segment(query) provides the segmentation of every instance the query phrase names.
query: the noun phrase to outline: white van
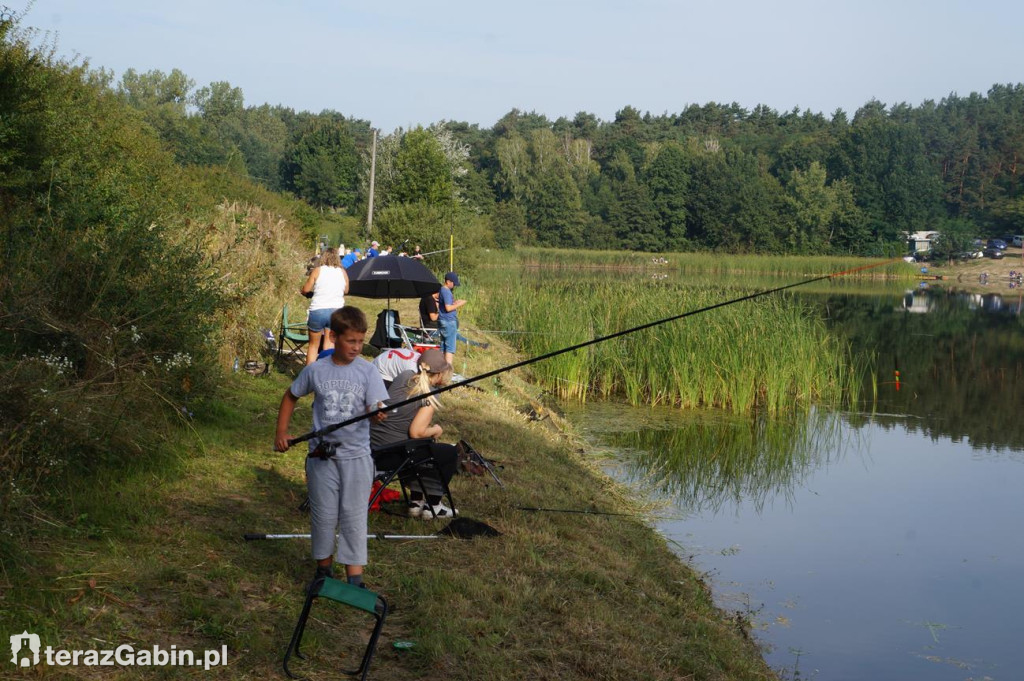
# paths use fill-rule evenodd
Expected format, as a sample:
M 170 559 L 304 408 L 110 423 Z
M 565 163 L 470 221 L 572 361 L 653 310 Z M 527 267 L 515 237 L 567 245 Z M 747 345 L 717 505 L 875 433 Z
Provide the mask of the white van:
M 1012 239 L 1012 245 L 1015 247 L 1020 247 L 1024 246 L 1024 235 L 1014 235 Z

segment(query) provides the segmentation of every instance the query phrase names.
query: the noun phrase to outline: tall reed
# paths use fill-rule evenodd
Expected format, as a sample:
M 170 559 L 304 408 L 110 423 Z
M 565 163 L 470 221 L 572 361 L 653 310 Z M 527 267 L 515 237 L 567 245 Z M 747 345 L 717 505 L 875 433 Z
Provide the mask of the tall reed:
M 719 277 L 794 276 L 810 277 L 849 272 L 844 276 L 859 279 L 914 279 L 918 272 L 918 265 L 906 263 L 899 259 L 889 260 L 851 256 L 738 255 L 706 252 L 653 254 L 628 251 L 600 251 L 524 248 L 516 251 L 516 258 L 522 266 L 550 269 L 595 270 L 619 269 L 624 270 L 643 270 L 648 273 L 701 274 Z M 492 265 L 505 260 L 496 252 L 491 261 Z
M 816 400 L 838 401 L 855 387 L 856 377 L 848 344 L 827 332 L 824 324 L 790 296 L 775 295 L 728 306 L 557 356 L 531 366 L 536 380 L 562 397 L 580 400 L 597 397 L 621 396 L 632 404 L 661 404 L 681 407 L 714 406 L 740 413 L 759 408 L 777 411 Z M 570 274 L 562 278 L 544 277 L 541 283 L 527 271 L 492 268 L 480 275 L 487 279 L 484 288 L 495 293 L 476 317 L 492 328 L 531 332 L 510 336 L 524 354 L 534 356 L 741 296 L 748 291 L 705 286 L 688 286 L 640 277 L 632 281 L 585 280 Z

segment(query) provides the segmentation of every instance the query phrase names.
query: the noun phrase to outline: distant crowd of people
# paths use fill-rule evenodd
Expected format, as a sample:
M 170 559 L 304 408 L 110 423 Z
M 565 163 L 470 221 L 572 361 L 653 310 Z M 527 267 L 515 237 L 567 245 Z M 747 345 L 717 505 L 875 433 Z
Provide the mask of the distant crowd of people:
M 366 258 L 390 255 L 395 255 L 399 257 L 410 257 L 415 259 L 424 260 L 420 245 L 415 246 L 412 252 L 401 250 L 396 254 L 394 250 L 392 246 L 381 247 L 378 241 L 374 240 L 365 250 L 358 248 L 346 248 L 343 243 L 338 249 L 324 248 L 311 258 L 308 270 L 320 264 L 320 260 L 327 251 L 334 251 L 340 259 L 340 266 L 347 269 L 357 262 Z

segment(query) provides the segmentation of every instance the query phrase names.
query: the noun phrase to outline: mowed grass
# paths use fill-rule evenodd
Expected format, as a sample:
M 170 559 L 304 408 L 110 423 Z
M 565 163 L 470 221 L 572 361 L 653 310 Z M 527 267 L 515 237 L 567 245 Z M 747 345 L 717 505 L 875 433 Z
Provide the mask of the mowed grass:
M 501 537 L 469 540 L 371 541 L 367 584 L 387 597 L 392 607 L 370 676 L 379 679 L 774 679 L 748 635 L 744 616 L 715 609 L 705 583 L 638 517 L 527 512 L 516 507 L 570 507 L 632 513 L 640 507 L 594 467 L 582 445 L 547 421 L 528 422 L 517 408 L 538 390 L 514 373 L 447 393 L 441 418 L 447 442 L 466 437 L 480 452 L 501 462 L 502 489 L 487 477 L 457 477 L 452 489 L 463 516 L 491 524 Z M 281 659 L 312 571 L 308 540 L 244 542 L 244 532 L 308 533 L 308 519 L 296 509 L 305 496 L 302 446 L 282 455 L 270 452 L 277 406 L 289 376 L 274 371 L 268 377 L 230 376 L 221 398 L 192 406 L 195 421 L 153 438 L 153 446 L 132 465 L 91 478 L 69 481 L 47 501 L 14 510 L 0 538 L 0 618 L 8 635 L 26 630 L 41 635 L 44 648 L 103 649 L 126 643 L 137 648 L 228 649 L 228 666 L 211 669 L 62 667 L 17 672 L 5 667 L 4 678 L 180 678 L 279 679 Z M 304 649 L 312 658 L 293 667 L 311 679 L 345 678 L 338 669 L 354 665 L 370 626 L 355 610 L 318 603 L 310 620 Z M 510 362 L 516 355 L 495 338 L 488 352 L 459 350 L 458 366 L 472 376 Z M 377 512 L 370 519 L 370 531 L 429 535 L 443 525 Z M 309 401 L 303 400 L 293 422 L 296 436 L 309 423 Z M 402 652 L 391 646 L 398 639 L 416 643 Z

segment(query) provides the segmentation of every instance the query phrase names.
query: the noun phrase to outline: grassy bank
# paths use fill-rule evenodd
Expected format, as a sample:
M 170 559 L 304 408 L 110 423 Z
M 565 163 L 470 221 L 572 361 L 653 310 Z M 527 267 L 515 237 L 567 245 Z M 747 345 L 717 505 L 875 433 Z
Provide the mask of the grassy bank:
M 372 678 L 505 679 L 766 679 L 772 677 L 746 633 L 742 616 L 716 611 L 704 583 L 672 554 L 663 540 L 637 518 L 528 512 L 515 507 L 560 506 L 633 512 L 636 508 L 589 463 L 581 447 L 543 422 L 527 422 L 516 408 L 534 389 L 508 374 L 496 384 L 449 393 L 442 417 L 448 438 L 463 437 L 503 464 L 504 489 L 477 477 L 457 477 L 453 491 L 464 516 L 486 522 L 504 533 L 491 539 L 371 542 L 367 582 L 390 599 L 393 606 L 372 672 Z M 122 644 L 199 650 L 229 647 L 229 666 L 207 671 L 165 669 L 158 676 L 242 679 L 281 678 L 280 659 L 301 604 L 302 589 L 311 572 L 306 540 L 244 543 L 244 532 L 308 532 L 308 520 L 295 509 L 304 497 L 301 452 L 270 453 L 273 420 L 287 377 L 274 373 L 266 377 L 232 376 L 222 398 L 194 404 L 195 420 L 121 469 L 69 485 L 46 500 L 14 509 L 0 541 L 0 609 L 4 629 L 39 633 L 45 647 L 99 649 Z M 315 609 L 306 643 L 316 662 L 302 669 L 312 678 L 339 678 L 338 662 L 358 622 L 344 608 Z M 371 531 L 427 534 L 439 527 L 389 514 L 372 514 Z M 509 349 L 494 347 L 486 353 L 460 354 L 472 374 L 511 360 Z M 56 678 L 109 678 L 112 668 L 47 669 Z M 145 669 L 117 669 L 117 678 L 151 677 Z M 391 644 L 398 639 L 415 641 L 413 649 L 399 652 Z M 308 402 L 294 422 L 308 423 Z

